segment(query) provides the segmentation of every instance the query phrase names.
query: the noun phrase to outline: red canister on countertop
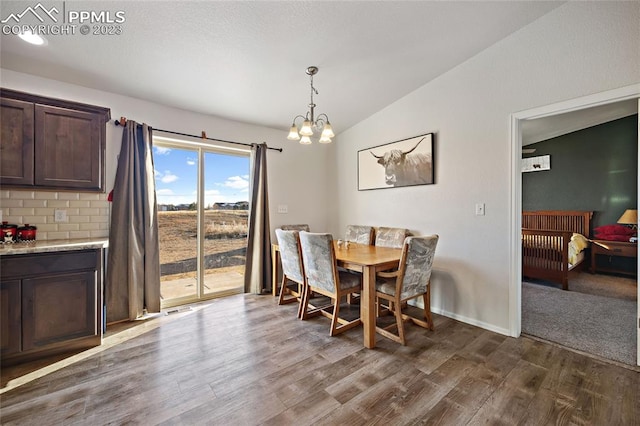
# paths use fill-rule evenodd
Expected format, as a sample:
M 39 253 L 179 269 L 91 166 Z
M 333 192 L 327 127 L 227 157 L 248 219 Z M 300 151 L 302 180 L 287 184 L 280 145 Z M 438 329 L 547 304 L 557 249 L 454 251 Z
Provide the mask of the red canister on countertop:
M 2 241 L 0 242 L 7 243 L 12 243 L 17 241 L 17 225 L 12 224 L 8 224 L 8 222 L 4 221 L 0 227 Z
M 36 239 L 36 232 L 37 228 L 34 226 L 30 226 L 29 224 L 25 224 L 23 227 L 19 227 L 17 230 L 17 237 L 19 241 L 35 241 Z

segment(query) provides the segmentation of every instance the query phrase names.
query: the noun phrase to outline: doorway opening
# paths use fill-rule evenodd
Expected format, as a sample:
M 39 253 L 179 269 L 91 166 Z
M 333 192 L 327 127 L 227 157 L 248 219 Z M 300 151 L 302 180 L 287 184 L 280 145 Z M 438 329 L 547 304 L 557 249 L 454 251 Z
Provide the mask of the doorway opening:
M 248 228 L 250 152 L 246 150 L 226 148 L 154 136 L 154 169 L 158 209 L 158 225 L 160 252 L 161 284 L 161 307 L 167 308 L 243 292 Z
M 630 101 L 634 102 L 636 114 L 638 110 L 638 99 L 640 95 L 640 89 L 637 85 L 614 90 L 556 104 L 511 114 L 512 181 L 511 228 L 511 249 L 510 292 L 510 324 L 511 336 L 518 337 L 522 331 L 522 296 L 523 292 L 521 271 L 522 267 L 521 227 L 522 223 L 522 176 L 521 161 L 523 150 L 523 125 L 525 121 L 534 120 L 541 118 L 554 118 L 566 113 L 570 113 L 579 111 L 587 113 L 592 109 L 603 106 Z M 630 320 L 630 327 L 635 330 L 636 344 L 635 364 L 640 365 L 640 337 L 638 337 L 638 327 L 640 323 L 640 311 L 637 306 L 638 295 L 636 293 L 635 315 Z M 637 277 L 635 282 L 637 290 Z M 635 163 L 640 163 L 637 158 Z M 636 266 L 636 278 L 638 271 Z

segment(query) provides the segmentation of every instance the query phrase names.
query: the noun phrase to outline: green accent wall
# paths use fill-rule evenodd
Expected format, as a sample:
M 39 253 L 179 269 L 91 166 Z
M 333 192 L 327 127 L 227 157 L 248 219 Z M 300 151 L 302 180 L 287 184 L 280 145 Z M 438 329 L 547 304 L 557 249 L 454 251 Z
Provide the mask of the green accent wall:
M 579 210 L 594 211 L 593 227 L 615 223 L 627 208 L 637 208 L 638 138 L 638 114 L 526 146 L 526 148 L 536 148 L 536 153 L 525 155 L 524 158 L 545 155 L 550 155 L 551 170 L 522 173 L 522 190 L 523 210 Z

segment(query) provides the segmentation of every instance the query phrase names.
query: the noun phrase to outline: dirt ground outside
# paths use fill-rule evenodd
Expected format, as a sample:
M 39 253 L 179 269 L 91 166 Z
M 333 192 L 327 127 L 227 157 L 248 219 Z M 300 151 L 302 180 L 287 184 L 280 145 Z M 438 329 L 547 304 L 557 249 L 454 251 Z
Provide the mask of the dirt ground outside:
M 197 255 L 197 211 L 163 211 L 158 213 L 158 224 L 161 267 L 167 264 L 184 263 L 187 270 L 181 273 L 161 276 L 161 291 L 163 300 L 186 296 L 191 296 L 195 294 L 196 279 L 196 270 L 192 266 Z M 215 256 L 226 257 L 228 252 L 234 252 L 232 259 L 234 266 L 215 267 L 205 271 L 205 293 L 243 286 L 244 263 L 245 257 L 237 254 L 240 249 L 246 248 L 248 227 L 248 210 L 205 210 L 205 225 L 204 254 L 210 258 Z
M 197 211 L 172 211 L 170 212 L 158 212 L 158 221 L 160 252 L 160 264 L 170 263 L 195 257 L 197 242 Z M 221 253 L 241 248 L 246 246 L 248 210 L 205 210 L 205 254 Z

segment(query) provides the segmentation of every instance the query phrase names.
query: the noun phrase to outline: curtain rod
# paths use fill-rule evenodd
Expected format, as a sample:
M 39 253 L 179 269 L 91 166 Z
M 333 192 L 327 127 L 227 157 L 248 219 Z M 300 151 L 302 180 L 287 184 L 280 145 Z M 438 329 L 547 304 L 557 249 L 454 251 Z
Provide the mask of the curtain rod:
M 152 129 L 161 132 L 177 135 L 208 140 L 239 145 L 251 147 L 252 144 L 245 143 L 212 138 L 207 137 L 206 132 L 202 130 L 202 134 L 200 136 L 194 135 L 178 132 L 160 129 L 157 129 L 152 127 Z M 122 117 L 118 120 L 114 120 L 114 124 L 117 126 L 125 126 L 127 119 L 124 117 Z M 275 148 L 267 146 L 267 149 L 282 152 L 284 148 Z

